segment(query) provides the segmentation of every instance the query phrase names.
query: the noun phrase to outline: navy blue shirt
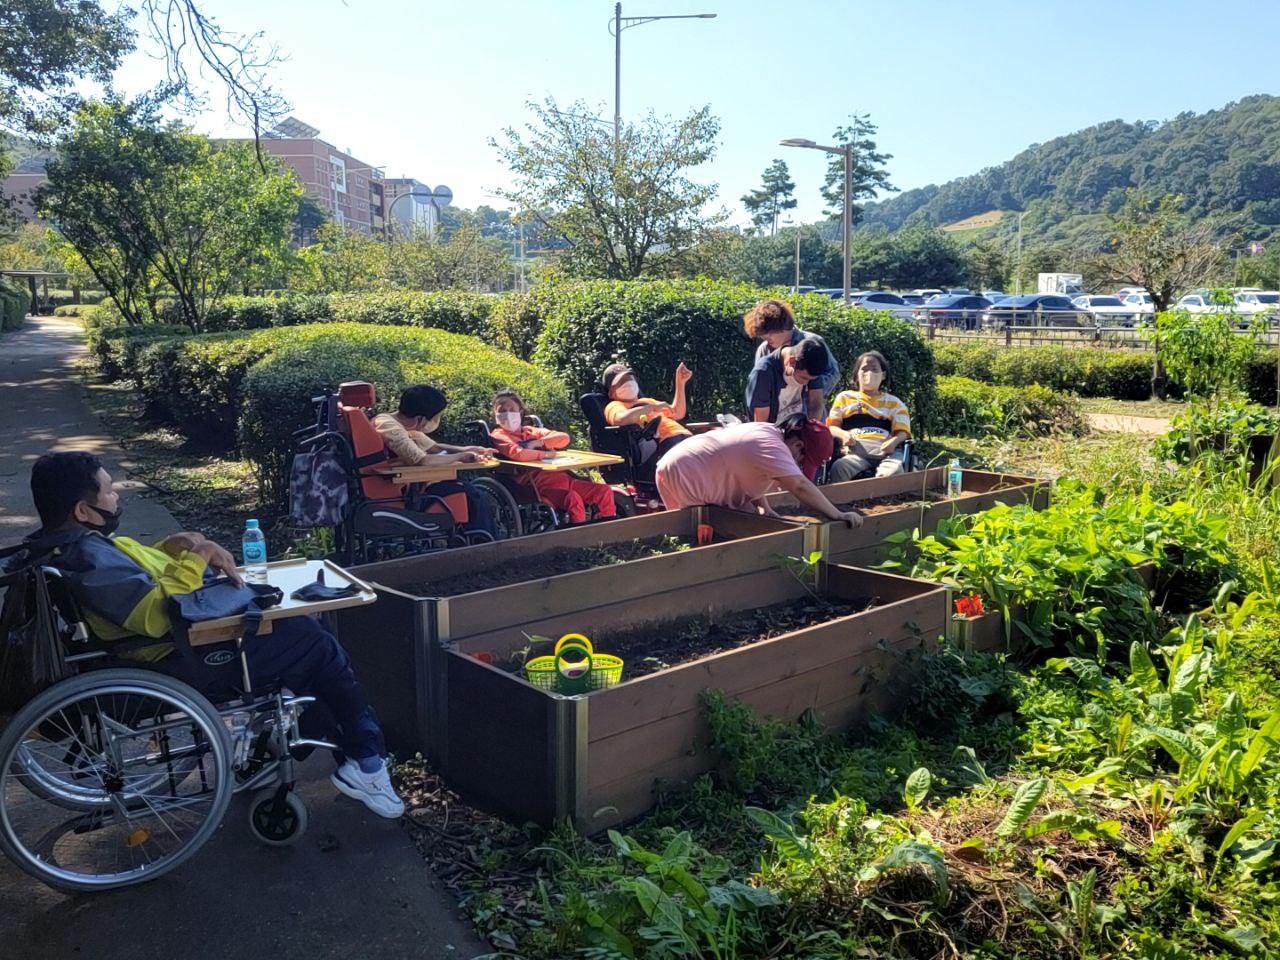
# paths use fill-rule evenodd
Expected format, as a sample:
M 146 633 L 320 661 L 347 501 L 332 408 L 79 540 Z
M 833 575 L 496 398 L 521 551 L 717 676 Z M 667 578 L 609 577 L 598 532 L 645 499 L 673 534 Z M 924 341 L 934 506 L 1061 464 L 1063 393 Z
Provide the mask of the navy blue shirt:
M 815 334 L 808 333 L 796 327 L 792 331 L 791 339 L 786 346 L 794 346 L 807 337 L 817 340 L 826 348 L 828 361 L 827 369 L 813 381 L 813 389 L 820 389 L 828 397 L 833 396 L 838 390 L 840 371 L 838 364 L 832 352 L 821 337 Z M 755 355 L 757 361 L 763 358 L 772 352 L 767 341 L 762 341 L 759 345 Z
M 785 372 L 780 349 L 767 354 L 756 362 L 749 377 L 745 395 L 748 420 L 753 419 L 756 408 L 766 407 L 769 409 L 768 422 L 776 422 L 779 409 L 779 399 L 782 391 L 786 386 Z M 808 395 L 810 388 L 818 389 L 818 383 L 816 379 L 800 388 L 801 411 L 808 415 Z

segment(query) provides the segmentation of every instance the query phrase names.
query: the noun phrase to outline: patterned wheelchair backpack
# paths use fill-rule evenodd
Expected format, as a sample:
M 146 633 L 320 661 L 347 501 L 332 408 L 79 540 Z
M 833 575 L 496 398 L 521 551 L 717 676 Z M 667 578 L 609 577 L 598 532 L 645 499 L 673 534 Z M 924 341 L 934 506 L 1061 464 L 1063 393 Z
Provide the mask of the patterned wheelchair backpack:
M 335 450 L 322 448 L 311 452 L 301 452 L 294 455 L 290 473 L 290 517 L 293 525 L 300 528 L 338 526 L 344 522 L 349 504 L 348 476 Z

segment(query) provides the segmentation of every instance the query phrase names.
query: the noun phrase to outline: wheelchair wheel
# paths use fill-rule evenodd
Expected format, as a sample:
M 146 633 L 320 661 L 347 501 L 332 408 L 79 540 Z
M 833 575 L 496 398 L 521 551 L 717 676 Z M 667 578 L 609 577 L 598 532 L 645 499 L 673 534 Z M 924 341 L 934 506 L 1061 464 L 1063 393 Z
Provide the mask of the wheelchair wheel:
M 485 477 L 480 477 L 472 481 L 474 489 L 487 498 L 494 521 L 495 539 L 499 540 L 514 538 L 523 535 L 523 525 L 519 509 L 512 495 L 498 481 Z
M 308 814 L 305 804 L 292 792 L 285 792 L 282 796 L 278 796 L 279 787 L 271 787 L 257 792 L 250 798 L 249 813 L 249 827 L 256 839 L 267 846 L 287 846 L 298 842 L 306 831 L 308 824 Z
M 161 674 L 144 670 L 108 669 L 77 676 L 50 687 L 18 712 L 0 735 L 0 848 L 17 866 L 48 885 L 66 890 L 93 891 L 123 887 L 156 878 L 185 862 L 216 831 L 232 795 L 231 750 L 225 724 L 208 700 L 188 685 Z

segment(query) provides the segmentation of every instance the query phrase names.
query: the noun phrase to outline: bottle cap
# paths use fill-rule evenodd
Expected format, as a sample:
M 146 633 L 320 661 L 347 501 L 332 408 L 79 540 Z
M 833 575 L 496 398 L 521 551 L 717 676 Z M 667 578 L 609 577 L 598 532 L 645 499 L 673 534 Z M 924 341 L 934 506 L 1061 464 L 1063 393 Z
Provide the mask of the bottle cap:
M 258 529 L 259 525 L 259 521 L 256 519 L 247 519 L 246 522 L 246 529 Z

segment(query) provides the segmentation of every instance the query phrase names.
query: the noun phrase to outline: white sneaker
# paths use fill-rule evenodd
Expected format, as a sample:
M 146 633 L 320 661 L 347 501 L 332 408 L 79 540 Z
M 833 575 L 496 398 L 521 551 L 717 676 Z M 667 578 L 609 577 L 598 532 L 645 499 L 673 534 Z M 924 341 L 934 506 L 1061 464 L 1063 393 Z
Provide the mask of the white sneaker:
M 392 786 L 385 762 L 375 773 L 367 774 L 361 771 L 359 765 L 353 760 L 347 759 L 331 776 L 331 781 L 337 790 L 351 798 L 360 801 L 371 811 L 384 818 L 394 819 L 404 815 L 404 805 Z

